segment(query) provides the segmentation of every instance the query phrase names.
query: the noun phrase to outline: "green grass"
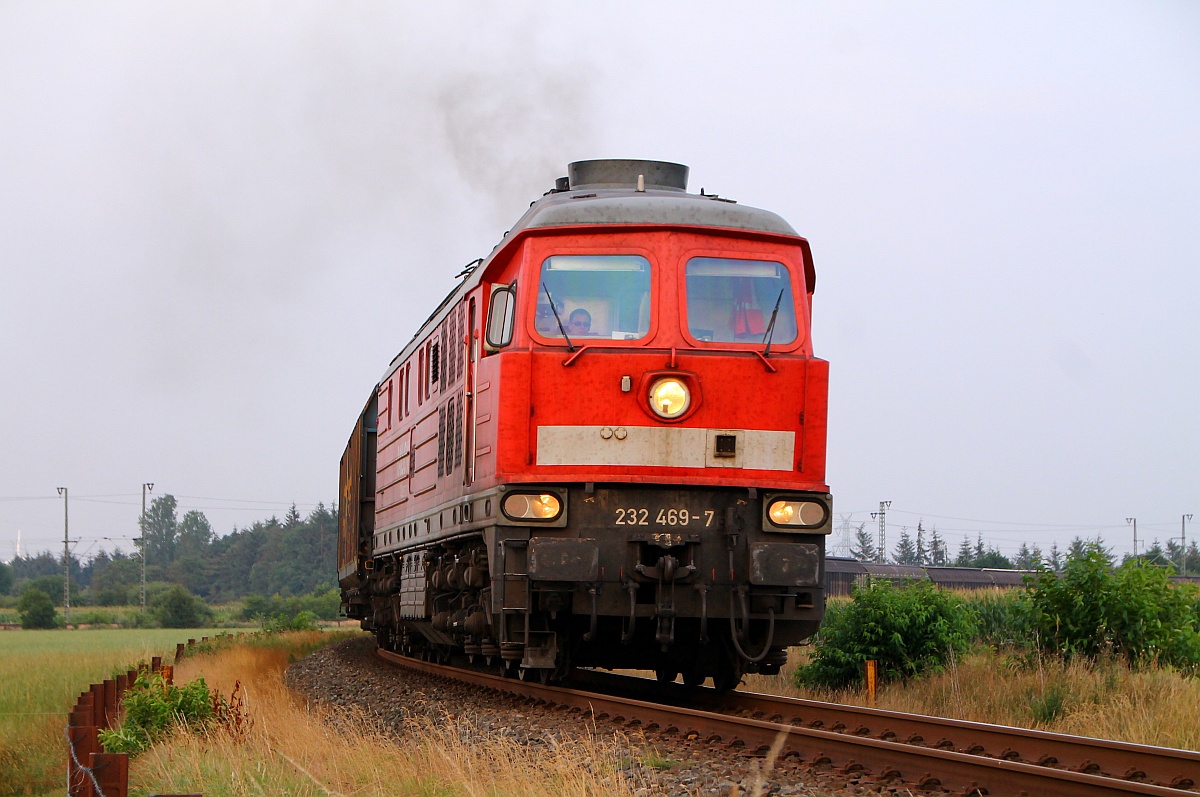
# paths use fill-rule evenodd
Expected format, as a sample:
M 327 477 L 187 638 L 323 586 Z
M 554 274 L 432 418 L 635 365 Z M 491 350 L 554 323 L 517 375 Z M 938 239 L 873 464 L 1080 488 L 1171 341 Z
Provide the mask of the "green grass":
M 170 663 L 177 643 L 218 633 L 210 629 L 116 629 L 102 630 L 0 631 L 0 795 L 37 795 L 61 792 L 65 765 L 64 729 L 67 715 L 78 695 L 92 683 L 99 682 L 154 656 L 162 656 Z

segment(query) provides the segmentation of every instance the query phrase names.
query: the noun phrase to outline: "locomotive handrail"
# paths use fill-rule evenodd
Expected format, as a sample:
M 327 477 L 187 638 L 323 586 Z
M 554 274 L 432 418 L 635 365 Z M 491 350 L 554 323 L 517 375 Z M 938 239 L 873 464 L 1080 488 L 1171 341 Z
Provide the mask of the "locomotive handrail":
M 690 350 L 689 353 L 753 354 L 760 360 L 768 372 L 777 374 L 777 370 L 761 352 L 753 349 L 718 347 L 707 348 Z M 587 351 L 595 349 L 613 348 L 600 345 L 583 345 L 562 362 L 563 367 L 570 367 Z M 678 351 L 674 346 L 669 349 L 671 356 L 671 367 L 675 367 L 676 355 Z M 653 348 L 638 349 L 642 352 L 667 351 L 667 349 Z

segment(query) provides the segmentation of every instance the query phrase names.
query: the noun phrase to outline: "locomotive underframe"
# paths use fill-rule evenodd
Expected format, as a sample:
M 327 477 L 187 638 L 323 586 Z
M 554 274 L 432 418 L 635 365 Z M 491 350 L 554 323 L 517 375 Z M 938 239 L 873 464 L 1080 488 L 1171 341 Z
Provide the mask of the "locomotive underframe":
M 464 504 L 380 533 L 365 587 L 350 598 L 348 610 L 389 649 L 446 656 L 455 653 L 506 663 L 522 674 L 549 678 L 573 666 L 644 667 L 649 659 L 663 678 L 682 672 L 686 681 L 698 683 L 709 675 L 719 687 L 733 686 L 744 671 L 776 672 L 786 659 L 786 649 L 815 633 L 824 607 L 824 545 L 830 519 L 820 528 L 788 532 L 770 529 L 762 510 L 769 492 L 746 488 L 539 484 L 506 486 Z M 561 496 L 564 507 L 561 517 L 544 524 L 516 523 L 497 511 L 505 491 L 549 491 Z M 816 497 L 828 504 L 828 494 L 787 491 L 787 495 Z M 435 525 L 450 525 L 439 534 L 420 534 Z

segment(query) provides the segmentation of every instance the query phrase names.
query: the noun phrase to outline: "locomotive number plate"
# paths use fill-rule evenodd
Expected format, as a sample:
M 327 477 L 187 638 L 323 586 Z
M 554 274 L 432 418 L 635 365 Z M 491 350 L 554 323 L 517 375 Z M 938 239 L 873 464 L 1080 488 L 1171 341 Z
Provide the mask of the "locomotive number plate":
M 701 527 L 711 527 L 714 521 L 715 510 L 690 510 L 686 508 L 661 508 L 656 511 L 644 507 L 640 508 L 616 508 L 614 524 L 620 526 L 657 526 L 678 527 L 682 526 Z

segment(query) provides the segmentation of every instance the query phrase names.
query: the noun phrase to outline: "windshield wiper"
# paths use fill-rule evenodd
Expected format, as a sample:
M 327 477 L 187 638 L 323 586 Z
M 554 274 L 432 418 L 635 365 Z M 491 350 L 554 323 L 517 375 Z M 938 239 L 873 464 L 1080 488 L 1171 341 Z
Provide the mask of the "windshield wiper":
M 574 347 L 567 333 L 555 306 L 551 293 L 543 280 L 542 286 L 550 304 L 550 308 L 553 314 L 559 329 L 567 344 L 569 352 L 574 352 Z
M 784 289 L 781 288 L 775 304 L 766 330 L 764 336 L 765 349 L 763 355 L 765 357 L 769 355 L 773 336 L 773 331 L 780 305 Z

